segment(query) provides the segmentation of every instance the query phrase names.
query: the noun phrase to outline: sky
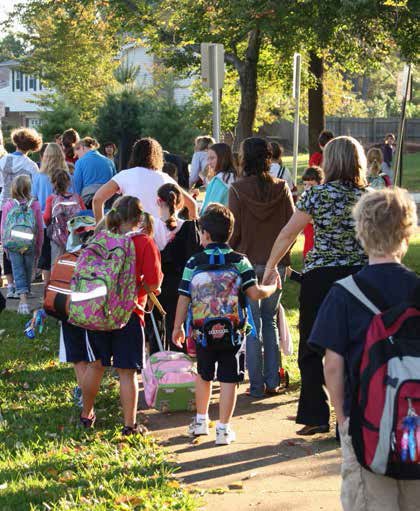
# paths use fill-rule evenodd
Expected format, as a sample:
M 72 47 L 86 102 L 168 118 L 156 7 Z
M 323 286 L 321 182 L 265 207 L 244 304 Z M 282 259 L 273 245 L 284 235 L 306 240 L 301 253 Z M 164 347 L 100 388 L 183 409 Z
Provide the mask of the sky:
M 0 23 L 7 19 L 9 13 L 13 10 L 14 6 L 18 3 L 22 3 L 22 0 L 0 0 Z

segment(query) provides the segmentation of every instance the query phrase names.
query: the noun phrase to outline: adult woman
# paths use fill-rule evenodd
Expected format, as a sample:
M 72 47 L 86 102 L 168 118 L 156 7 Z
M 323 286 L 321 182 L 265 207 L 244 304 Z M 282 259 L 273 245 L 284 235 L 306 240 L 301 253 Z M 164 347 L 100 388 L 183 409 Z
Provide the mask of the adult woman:
M 243 141 L 239 155 L 240 162 L 241 178 L 232 185 L 229 192 L 229 206 L 235 217 L 234 231 L 230 243 L 233 249 L 246 255 L 254 266 L 258 277 L 262 278 L 271 247 L 280 229 L 286 225 L 293 213 L 293 202 L 290 190 L 285 181 L 274 178 L 270 175 L 271 147 L 264 139 L 253 137 Z M 276 393 L 279 383 L 279 338 L 276 318 L 278 311 L 281 293 L 279 289 L 271 297 L 258 301 L 251 301 L 252 313 L 258 336 L 250 335 L 247 339 L 247 363 L 250 381 L 250 395 L 260 397 L 267 393 Z M 280 263 L 280 274 L 290 263 L 289 252 L 285 250 Z M 264 360 L 262 354 L 262 346 L 264 346 Z
M 155 140 L 151 138 L 142 138 L 134 144 L 129 164 L 130 168 L 122 171 L 117 174 L 97 191 L 93 200 L 93 209 L 97 223 L 103 218 L 104 203 L 110 198 L 117 193 L 134 196 L 140 199 L 145 211 L 149 213 L 156 218 L 160 217 L 156 199 L 159 187 L 166 183 L 177 184 L 170 176 L 162 172 L 163 162 L 163 153 L 161 145 Z M 183 191 L 184 201 L 193 220 L 196 216 L 196 204 L 190 195 Z
M 356 238 L 352 213 L 352 208 L 364 192 L 366 187 L 366 159 L 362 146 L 352 137 L 342 136 L 331 140 L 324 148 L 323 155 L 324 183 L 306 190 L 297 204 L 297 209 L 288 223 L 282 230 L 276 240 L 266 267 L 264 282 L 270 282 L 276 274 L 276 264 L 283 256 L 308 222 L 313 221 L 314 227 L 314 247 L 307 255 L 303 272 L 300 296 L 300 340 L 298 360 L 301 376 L 301 391 L 296 422 L 305 426 L 297 433 L 302 435 L 329 432 L 329 409 L 327 396 L 324 390 L 322 355 L 308 348 L 307 342 L 320 305 L 334 282 L 339 279 L 359 271 L 367 260 L 362 247 Z
M 205 197 L 201 211 L 203 214 L 209 203 L 213 202 L 217 202 L 227 206 L 228 204 L 228 194 L 230 185 L 234 182 L 237 176 L 237 172 L 233 162 L 233 155 L 230 146 L 224 143 L 213 144 L 208 150 L 207 157 L 207 164 L 211 172 L 214 176 L 208 185 Z
M 41 208 L 42 214 L 44 214 L 47 197 L 53 193 L 53 188 L 51 182 L 51 175 L 57 170 L 68 170 L 64 155 L 60 146 L 56 143 L 48 143 L 42 156 L 40 170 L 33 175 L 32 188 L 32 194 L 38 201 Z M 48 280 L 51 267 L 51 246 L 49 237 L 46 234 L 46 230 L 44 227 L 44 240 L 42 248 L 41 256 L 38 262 L 38 268 L 42 270 L 44 282 Z
M 118 156 L 116 155 L 117 151 L 117 149 L 116 145 L 112 142 L 108 142 L 104 144 L 104 155 L 114 163 L 116 169 L 118 169 L 119 168 L 118 163 Z
M 99 144 L 96 140 L 90 137 L 86 137 L 75 143 L 74 151 L 78 159 L 75 164 L 74 181 L 74 191 L 82 197 L 83 201 L 88 209 L 91 207 L 93 197 L 96 192 L 101 186 L 109 181 L 115 174 L 115 166 L 113 162 L 98 152 Z

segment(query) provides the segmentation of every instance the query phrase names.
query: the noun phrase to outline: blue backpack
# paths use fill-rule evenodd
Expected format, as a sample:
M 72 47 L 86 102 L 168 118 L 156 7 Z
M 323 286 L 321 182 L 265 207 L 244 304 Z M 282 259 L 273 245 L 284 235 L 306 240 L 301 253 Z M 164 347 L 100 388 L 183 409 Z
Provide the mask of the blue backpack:
M 3 241 L 3 245 L 6 250 L 10 252 L 17 252 L 22 254 L 33 248 L 35 240 L 35 236 L 37 229 L 35 216 L 32 207 L 33 199 L 25 203 L 19 203 L 19 200 L 14 199 L 14 204 L 12 208 L 7 214 L 4 231 Z

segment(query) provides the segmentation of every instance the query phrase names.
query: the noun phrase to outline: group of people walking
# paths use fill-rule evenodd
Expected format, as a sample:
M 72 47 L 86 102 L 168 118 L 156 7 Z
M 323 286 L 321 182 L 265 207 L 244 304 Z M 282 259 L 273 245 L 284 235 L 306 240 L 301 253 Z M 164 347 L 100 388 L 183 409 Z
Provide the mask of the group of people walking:
M 157 140 L 143 138 L 134 143 L 128 169 L 116 172 L 112 151 L 107 157 L 98 152 L 99 144 L 91 136 L 80 139 L 74 130 L 67 130 L 56 141 L 43 146 L 40 169 L 26 155 L 41 150 L 42 139 L 34 130 L 20 129 L 11 134 L 17 151 L 0 159 L 2 202 L 1 230 L 4 253 L 3 269 L 8 282 L 7 299 L 20 298 L 19 313 L 29 313 L 27 302 L 34 267 L 41 268 L 47 281 L 53 261 L 66 250 L 48 227 L 57 223 L 55 205 L 73 203 L 73 215 L 90 208 L 98 224 L 105 218 L 109 233 L 133 233 L 139 302 L 126 326 L 110 332 L 82 331 L 63 323 L 62 334 L 68 361 L 74 362 L 82 399 L 81 424 L 89 429 L 95 422 L 94 402 L 105 367 L 111 364 L 119 370 L 125 435 L 140 431 L 136 421 L 138 385 L 136 372 L 144 367 L 144 306 L 148 293 L 160 291 L 160 301 L 166 310 L 165 329 L 170 349 L 182 349 L 188 332 L 183 331 L 190 306 L 193 312 L 192 324 L 196 331 L 198 372 L 196 390 L 197 414 L 189 428 L 190 435 L 209 435 L 208 416 L 211 383 L 215 377 L 221 382 L 220 415 L 216 431 L 216 444 L 228 444 L 236 439 L 231 424 L 236 398 L 236 383 L 243 381 L 245 353 L 250 385 L 247 393 L 252 399 L 279 393 L 280 360 L 278 318 L 282 287 L 288 276 L 299 281 L 299 365 L 301 384 L 296 423 L 302 426 L 296 433 L 307 436 L 330 431 L 330 407 L 326 384 L 335 406 L 341 435 L 348 439 L 347 394 L 355 373 L 354 349 L 360 351 L 367 321 L 349 313 L 354 307 L 334 283 L 357 274 L 390 295 L 393 303 L 403 299 L 417 284 L 418 278 L 399 264 L 416 222 L 414 206 L 405 191 L 388 189 L 390 178 L 383 170 L 380 151 L 373 147 L 366 158 L 362 145 L 351 137 L 320 133 L 320 151 L 312 156 L 303 177 L 305 188 L 295 205 L 296 185 L 281 160 L 282 147 L 255 136 L 243 141 L 237 156 L 227 144 L 215 142 L 210 136 L 197 138 L 187 189 L 178 185 L 175 172 L 163 172 L 166 156 Z M 210 295 L 209 302 L 195 289 L 197 272 L 212 265 L 216 258 L 237 272 L 238 293 L 248 297 L 252 329 L 232 316 L 221 331 L 219 322 L 206 331 L 193 315 L 205 302 L 210 320 L 222 298 Z M 35 224 L 33 244 L 24 250 L 13 250 L 9 242 L 12 208 L 32 209 Z M 305 234 L 304 267 L 300 275 L 290 269 L 290 250 L 302 230 Z M 229 330 L 233 348 L 213 352 L 207 347 L 217 341 L 216 333 Z M 346 487 L 345 509 L 366 509 L 350 506 L 361 487 L 350 482 Z M 241 302 L 230 303 L 222 283 L 223 307 L 231 312 L 242 307 Z M 195 187 L 206 185 L 204 200 L 199 211 Z M 401 277 L 407 285 L 397 293 L 390 292 L 393 283 Z M 374 484 L 361 476 L 364 485 Z M 382 232 L 385 224 L 390 228 L 388 233 Z M 327 349 L 325 376 L 323 361 Z M 347 456 L 355 456 L 348 447 Z

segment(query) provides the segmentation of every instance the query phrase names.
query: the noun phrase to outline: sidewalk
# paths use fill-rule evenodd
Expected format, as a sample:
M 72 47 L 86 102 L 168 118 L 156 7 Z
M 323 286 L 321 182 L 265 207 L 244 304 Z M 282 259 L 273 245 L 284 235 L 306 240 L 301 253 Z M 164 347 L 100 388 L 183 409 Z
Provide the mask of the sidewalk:
M 316 511 L 320 510 L 337 511 L 341 510 L 339 498 L 340 476 L 340 451 L 332 433 L 310 437 L 300 437 L 295 434 L 297 427 L 287 416 L 296 414 L 298 391 L 291 391 L 282 395 L 255 401 L 244 394 L 247 385 L 242 384 L 237 406 L 232 423 L 237 435 L 237 441 L 229 446 L 214 446 L 215 429 L 210 429 L 210 437 L 202 437 L 194 441 L 186 436 L 186 428 L 191 419 L 192 413 L 162 414 L 153 410 L 145 411 L 144 417 L 150 430 L 167 448 L 180 468 L 176 475 L 202 500 L 205 511 L 229 511 L 255 508 L 261 511 Z M 213 404 L 210 410 L 210 419 L 217 419 L 217 407 Z M 217 398 L 219 389 L 216 383 L 212 398 Z M 237 489 L 229 489 L 230 484 Z

